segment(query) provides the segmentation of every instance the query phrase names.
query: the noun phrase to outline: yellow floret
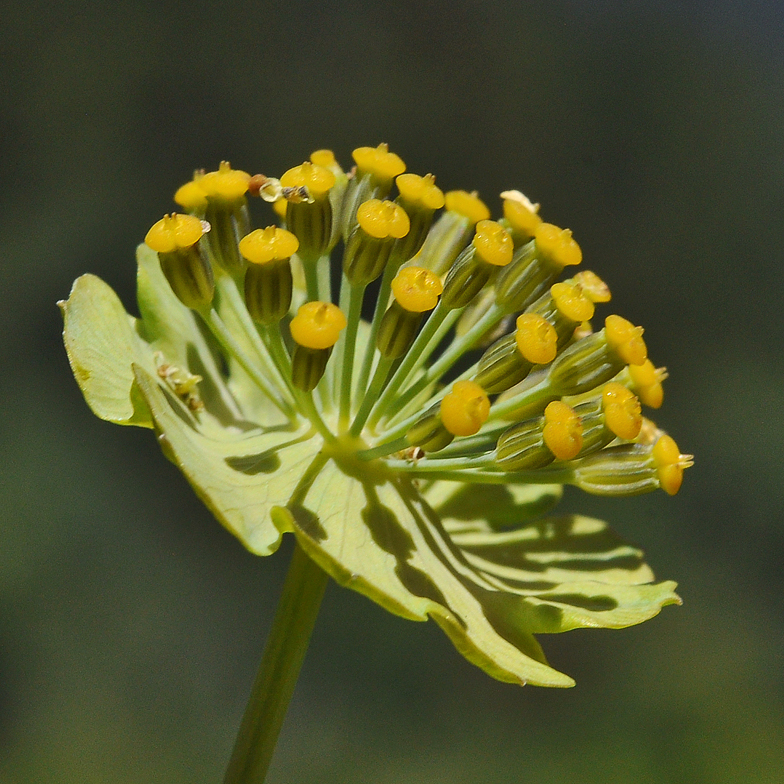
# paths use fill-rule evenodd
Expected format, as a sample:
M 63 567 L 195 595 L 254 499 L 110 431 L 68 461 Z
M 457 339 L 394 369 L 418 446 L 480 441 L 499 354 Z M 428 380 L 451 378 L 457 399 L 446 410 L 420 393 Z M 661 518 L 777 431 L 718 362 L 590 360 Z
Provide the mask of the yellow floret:
M 546 364 L 552 361 L 556 356 L 558 339 L 556 331 L 551 324 L 538 314 L 526 313 L 518 317 L 516 321 L 517 329 L 515 335 L 515 339 L 518 349 L 525 359 L 534 364 Z
M 168 253 L 189 248 L 196 244 L 204 233 L 209 229 L 209 225 L 194 216 L 172 213 L 154 224 L 148 232 L 145 238 L 145 243 L 153 250 L 159 253 Z
M 602 394 L 602 407 L 607 428 L 618 437 L 627 440 L 633 440 L 637 438 L 642 426 L 642 418 L 640 402 L 632 392 L 622 385 L 611 381 L 603 387 Z
M 584 270 L 577 273 L 573 279 L 574 283 L 580 287 L 587 298 L 594 303 L 603 303 L 611 301 L 611 293 L 609 287 L 600 277 L 590 270 Z
M 489 416 L 490 406 L 489 398 L 481 386 L 471 381 L 463 380 L 455 383 L 452 389 L 442 400 L 440 407 L 440 415 L 442 423 L 449 432 L 456 436 L 469 436 L 477 433 Z
M 292 168 L 285 172 L 280 179 L 281 185 L 285 188 L 298 188 L 305 187 L 314 198 L 322 197 L 334 186 L 336 179 L 334 173 L 325 167 L 307 161 L 302 164 Z
M 634 389 L 643 404 L 656 409 L 660 408 L 663 402 L 663 387 L 661 382 L 667 378 L 667 368 L 655 368 L 651 360 L 647 359 L 640 365 L 630 365 L 629 372 Z
M 387 200 L 372 199 L 361 204 L 357 211 L 357 220 L 362 229 L 372 237 L 379 239 L 390 237 L 398 239 L 407 235 L 410 229 L 410 222 L 407 214 L 399 205 Z
M 536 248 L 540 255 L 553 264 L 560 267 L 579 264 L 582 260 L 582 253 L 580 247 L 572 237 L 572 232 L 568 229 L 562 229 L 552 224 L 542 223 L 535 231 Z
M 243 257 L 254 264 L 265 264 L 273 261 L 287 259 L 295 253 L 299 246 L 299 242 L 295 235 L 283 229 L 273 226 L 255 230 L 240 240 L 239 249 Z
M 196 211 L 203 210 L 207 205 L 207 197 L 200 184 L 201 175 L 197 178 L 181 186 L 176 192 L 174 196 L 174 201 L 188 211 Z
M 347 325 L 346 319 L 342 311 L 332 303 L 316 301 L 311 301 L 301 306 L 290 324 L 291 335 L 295 342 L 301 346 L 313 349 L 324 349 L 331 348 L 337 341 L 341 332 Z
M 551 287 L 550 292 L 558 311 L 564 316 L 574 322 L 581 322 L 590 320 L 594 314 L 594 306 L 591 300 L 585 296 L 581 288 L 574 284 L 563 282 L 558 282 Z
M 469 219 L 471 224 L 475 224 L 482 220 L 486 220 L 490 218 L 490 210 L 486 205 L 478 196 L 477 192 L 470 193 L 463 190 L 456 190 L 445 193 L 445 206 L 448 211 L 456 212 Z
M 336 160 L 333 151 L 328 149 L 320 149 L 313 152 L 310 156 L 310 161 L 314 164 L 326 168 L 330 168 L 336 164 Z
M 505 191 L 500 195 L 503 200 L 503 210 L 504 216 L 514 231 L 532 238 L 542 222 L 542 218 L 538 215 L 539 204 L 533 204 L 520 191 Z
M 545 444 L 555 457 L 562 460 L 570 460 L 577 456 L 582 447 L 583 441 L 582 434 L 583 430 L 580 418 L 571 407 L 560 401 L 552 401 L 546 408 L 544 414 L 545 422 L 542 433 Z
M 439 297 L 443 290 L 443 284 L 440 278 L 432 272 L 422 267 L 411 266 L 402 268 L 393 280 L 391 286 L 394 297 L 401 307 L 410 312 L 420 313 L 432 310 L 436 305 Z
M 642 327 L 635 326 L 627 320 L 617 315 L 609 315 L 605 321 L 605 332 L 608 345 L 612 347 L 621 359 L 629 365 L 642 365 L 647 357 L 647 347 L 642 337 L 643 331 Z
M 445 200 L 444 193 L 435 184 L 435 178 L 432 174 L 428 174 L 423 177 L 412 173 L 398 175 L 396 182 L 401 198 L 406 201 L 417 205 L 424 209 L 435 210 L 444 206 Z
M 499 223 L 489 220 L 481 220 L 476 225 L 476 232 L 472 242 L 478 256 L 487 263 L 496 266 L 507 266 L 511 261 L 514 248 L 511 236 Z
M 383 143 L 375 147 L 360 147 L 355 149 L 352 154 L 360 173 L 367 173 L 381 180 L 391 180 L 405 171 L 406 165 L 399 156 L 389 152 L 387 143 Z
M 655 444 L 652 451 L 652 455 L 661 487 L 670 495 L 676 494 L 681 486 L 684 469 L 693 465 L 693 456 L 681 454 L 675 441 L 669 435 L 663 435 Z
M 227 161 L 220 162 L 219 171 L 205 173 L 197 182 L 208 198 L 225 201 L 238 201 L 243 198 L 248 189 L 251 176 L 244 171 L 232 169 Z

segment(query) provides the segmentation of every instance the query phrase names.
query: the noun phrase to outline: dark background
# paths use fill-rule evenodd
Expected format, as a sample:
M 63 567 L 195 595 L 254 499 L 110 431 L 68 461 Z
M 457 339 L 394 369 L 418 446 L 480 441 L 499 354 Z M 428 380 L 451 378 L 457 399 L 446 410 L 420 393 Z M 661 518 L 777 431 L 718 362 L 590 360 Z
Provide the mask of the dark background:
M 351 592 L 330 586 L 268 781 L 277 784 L 367 782 L 602 784 L 773 784 L 784 780 L 782 548 L 784 399 L 782 237 L 784 6 L 775 2 L 566 2 L 273 3 L 59 3 L 32 1 L 2 8 L 0 276 L 2 507 L 0 550 L 0 782 L 191 783 L 220 781 L 280 587 L 290 546 L 265 561 L 251 556 L 210 517 L 146 431 L 108 426 L 91 416 L 67 368 L 55 303 L 83 271 L 99 274 L 133 307 L 134 248 L 194 168 L 229 160 L 237 167 L 277 175 L 319 147 L 331 147 L 346 164 L 354 147 L 387 141 L 415 173 L 435 172 L 443 188 L 476 188 L 497 212 L 497 192 L 516 186 L 541 204 L 545 218 L 573 229 L 590 266 L 609 281 L 617 311 L 645 327 L 651 357 L 671 371 L 660 421 L 697 460 L 679 495 L 608 501 L 568 493 L 567 504 L 609 520 L 629 539 L 644 546 L 658 577 L 678 580 L 685 605 L 624 632 L 584 631 L 542 640 L 553 664 L 577 678 L 576 690 L 558 691 L 500 685 L 462 660 L 434 624 L 405 623 Z

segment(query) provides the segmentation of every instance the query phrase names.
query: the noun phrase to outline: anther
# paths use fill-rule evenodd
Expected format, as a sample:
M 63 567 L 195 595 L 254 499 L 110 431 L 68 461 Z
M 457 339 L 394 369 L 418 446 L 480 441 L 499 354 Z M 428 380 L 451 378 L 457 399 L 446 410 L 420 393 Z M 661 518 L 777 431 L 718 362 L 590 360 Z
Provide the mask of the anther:
M 647 357 L 647 347 L 642 337 L 643 329 L 635 326 L 627 320 L 617 315 L 610 315 L 605 320 L 605 330 L 607 343 L 613 349 L 623 362 L 629 365 L 642 365 Z
M 552 401 L 546 407 L 544 413 L 544 426 L 542 432 L 544 443 L 557 459 L 570 460 L 577 456 L 582 447 L 583 441 L 582 434 L 583 430 L 580 418 L 571 407 L 560 401 Z
M 440 407 L 440 415 L 444 426 L 453 436 L 468 436 L 476 434 L 489 416 L 490 404 L 488 396 L 481 386 L 471 381 L 463 380 L 455 383 L 451 391 L 442 399 Z
M 655 444 L 652 451 L 652 455 L 661 487 L 670 495 L 676 494 L 681 487 L 684 469 L 693 466 L 693 456 L 681 454 L 675 441 L 668 435 L 663 435 Z
M 533 364 L 548 364 L 555 358 L 557 350 L 557 334 L 552 325 L 539 315 L 531 313 L 526 313 L 517 318 L 516 323 L 515 342 L 520 353 L 527 360 Z
M 519 191 L 504 191 L 500 195 L 503 200 L 503 209 L 504 217 L 509 225 L 515 246 L 520 246 L 530 241 L 535 235 L 536 231 L 543 222 L 538 213 L 540 205 L 533 203 Z
M 629 374 L 634 391 L 644 405 L 657 409 L 661 407 L 664 393 L 662 383 L 668 376 L 666 368 L 656 368 L 650 360 L 646 359 L 641 365 L 629 365 Z
M 582 263 L 582 253 L 580 247 L 572 237 L 572 232 L 568 229 L 562 229 L 552 224 L 542 223 L 537 228 L 534 235 L 537 254 L 546 261 L 559 268 Z
M 632 392 L 622 385 L 611 381 L 602 388 L 602 405 L 606 427 L 619 438 L 632 441 L 638 437 L 642 424 L 640 401 Z

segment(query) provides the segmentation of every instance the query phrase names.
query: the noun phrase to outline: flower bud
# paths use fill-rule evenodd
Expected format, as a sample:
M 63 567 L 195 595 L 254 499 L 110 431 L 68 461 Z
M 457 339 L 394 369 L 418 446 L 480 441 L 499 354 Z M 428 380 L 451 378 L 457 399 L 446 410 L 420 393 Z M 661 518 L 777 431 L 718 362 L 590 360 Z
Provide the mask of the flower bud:
M 589 391 L 613 378 L 629 362 L 640 364 L 644 361 L 646 353 L 645 344 L 641 336 L 642 330 L 619 316 L 608 316 L 603 330 L 589 335 L 575 342 L 564 350 L 551 366 L 548 377 L 550 385 L 557 396 L 577 395 Z
M 609 288 L 605 282 L 597 275 L 590 270 L 582 270 L 573 276 L 571 282 L 578 286 L 589 300 L 594 303 L 605 303 L 611 301 L 611 293 Z
M 246 271 L 244 283 L 245 300 L 249 312 L 255 321 L 267 325 L 277 324 L 288 312 L 291 305 L 293 286 L 290 257 L 299 248 L 296 236 L 285 230 L 271 226 L 263 230 L 255 230 L 241 240 L 239 246 L 242 256 L 250 263 Z
M 292 380 L 295 386 L 304 391 L 310 391 L 315 388 L 323 375 L 333 347 L 347 323 L 344 315 L 340 309 L 331 303 L 312 301 L 301 306 L 290 324 L 291 335 L 295 343 L 292 359 Z
M 249 222 L 245 196 L 251 176 L 243 171 L 232 169 L 228 162 L 222 161 L 217 171 L 209 172 L 201 176 L 196 182 L 207 198 L 205 217 L 212 227 L 207 239 L 212 257 L 218 265 L 234 276 L 242 272 L 244 264 L 238 250 L 239 239 L 249 232 Z
M 633 444 L 607 448 L 576 462 L 574 470 L 574 481 L 581 489 L 597 495 L 618 496 L 633 495 L 653 490 L 660 487 L 671 495 L 677 493 L 682 481 L 683 470 L 693 464 L 692 455 L 681 455 L 672 437 L 663 434 L 654 445 Z
M 534 236 L 537 254 L 543 261 L 560 270 L 567 266 L 580 264 L 582 260 L 582 253 L 580 247 L 572 237 L 572 232 L 568 229 L 562 229 L 552 224 L 542 223 L 536 228 Z
M 400 174 L 396 179 L 399 195 L 396 201 L 405 211 L 410 221 L 410 230 L 405 236 L 395 241 L 391 256 L 391 263 L 400 264 L 414 257 L 422 247 L 432 224 L 435 211 L 445 205 L 444 193 L 435 184 L 435 177 L 431 174 L 421 177 L 412 173 Z
M 557 335 L 559 349 L 571 340 L 574 334 L 575 329 L 579 324 L 590 320 L 594 314 L 594 305 L 584 294 L 582 290 L 576 285 L 567 281 L 553 284 L 548 292 L 537 300 L 530 308 L 530 312 L 538 314 L 553 326 Z
M 544 413 L 544 424 L 542 432 L 544 443 L 557 459 L 564 460 L 570 460 L 577 456 L 581 449 L 583 444 L 582 432 L 583 430 L 580 418 L 573 408 L 560 401 L 552 401 L 546 407 Z
M 329 195 L 336 181 L 335 173 L 326 168 L 307 161 L 302 164 L 286 171 L 280 179 L 287 200 L 286 219 L 286 226 L 297 238 L 300 244 L 299 255 L 310 262 L 322 256 L 329 248 L 332 235 L 333 211 Z M 293 189 L 289 194 L 285 189 Z M 306 194 L 305 199 L 300 195 Z
M 367 285 L 378 277 L 383 271 L 389 259 L 395 240 L 406 236 L 410 227 L 409 219 L 405 211 L 398 205 L 390 201 L 373 199 L 362 204 L 357 211 L 357 225 L 352 231 L 346 246 L 343 268 L 345 274 L 351 285 Z
M 583 444 L 583 426 L 580 417 L 574 409 L 560 401 L 550 401 L 543 414 L 515 425 L 504 432 L 498 440 L 496 448 L 496 465 L 503 470 L 510 471 L 531 470 L 549 465 L 556 459 L 571 460 L 580 452 Z
M 199 240 L 210 229 L 209 224 L 192 215 L 173 214 L 166 216 L 155 224 L 146 235 L 145 242 L 152 250 L 157 251 L 162 270 L 174 293 L 187 308 L 199 309 L 211 304 L 214 293 L 214 284 L 212 270 L 199 245 Z
M 440 406 L 440 414 L 442 422 L 448 431 L 454 435 L 464 437 L 476 434 L 489 416 L 490 402 L 485 390 L 475 382 L 464 380 L 455 382 L 452 390 L 442 400 Z
M 390 285 L 395 299 L 383 316 L 377 336 L 377 345 L 381 355 L 387 358 L 396 358 L 404 355 L 415 338 L 423 317 L 423 313 L 434 308 L 443 289 L 443 285 L 438 277 L 428 270 L 414 266 L 401 269 Z
M 481 290 L 487 283 L 497 268 L 507 266 L 512 260 L 512 241 L 507 231 L 498 223 L 488 220 L 484 220 L 477 223 L 475 236 L 471 244 L 462 252 L 449 272 L 444 285 L 444 292 L 442 296 L 442 304 L 451 310 L 466 306 Z
M 538 216 L 539 204 L 532 203 L 519 191 L 506 191 L 500 194 L 503 201 L 503 212 L 516 248 L 527 243 L 532 240 L 538 228 L 542 223 L 542 219 Z
M 579 404 L 575 408 L 583 424 L 583 446 L 580 454 L 584 456 L 603 448 L 618 438 L 631 441 L 637 439 L 643 426 L 639 400 L 629 389 L 616 382 L 611 382 L 602 387 L 601 394 Z
M 517 332 L 500 339 L 488 348 L 479 361 L 475 379 L 489 394 L 497 394 L 510 388 L 527 377 L 535 365 L 546 364 L 552 361 L 556 356 L 557 336 L 553 327 L 540 316 L 532 313 L 526 313 L 517 318 Z
M 628 370 L 632 388 L 643 404 L 656 409 L 660 408 L 663 402 L 663 391 L 662 382 L 668 377 L 667 368 L 655 368 L 650 360 L 646 359 L 641 365 L 630 365 Z

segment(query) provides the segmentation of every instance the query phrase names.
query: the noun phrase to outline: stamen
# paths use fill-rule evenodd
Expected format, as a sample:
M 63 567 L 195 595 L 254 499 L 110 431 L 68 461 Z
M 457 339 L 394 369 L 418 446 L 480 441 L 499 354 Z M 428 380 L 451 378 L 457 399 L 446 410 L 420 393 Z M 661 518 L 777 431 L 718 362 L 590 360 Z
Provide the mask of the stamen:
M 291 322 L 290 329 L 292 337 L 296 343 L 304 347 L 314 349 L 326 349 L 334 346 L 347 323 L 345 316 L 339 308 L 331 303 L 314 301 L 303 304 Z
M 571 407 L 559 401 L 553 401 L 545 408 L 544 417 L 545 422 L 542 433 L 545 444 L 557 459 L 570 460 L 578 455 L 582 446 L 582 427 L 580 418 Z
M 145 238 L 145 243 L 153 250 L 159 253 L 169 253 L 189 248 L 196 244 L 199 240 L 209 229 L 209 224 L 191 215 L 172 213 L 154 224 L 148 232 Z
M 560 268 L 581 263 L 582 259 L 582 253 L 580 247 L 572 237 L 572 232 L 568 229 L 561 229 L 553 224 L 543 223 L 537 228 L 534 236 L 538 253 L 550 263 Z
M 530 313 L 520 315 L 516 321 L 517 329 L 515 333 L 515 340 L 519 351 L 528 361 L 534 364 L 548 364 L 555 358 L 557 350 L 557 334 L 552 325 L 539 315 Z
M 452 391 L 443 398 L 440 408 L 441 420 L 448 431 L 455 436 L 470 436 L 477 433 L 488 417 L 490 409 L 490 402 L 488 396 L 478 384 L 470 381 L 458 381 L 453 387 Z
M 642 365 L 647 357 L 647 348 L 642 336 L 644 330 L 640 327 L 636 327 L 629 321 L 617 315 L 609 315 L 605 321 L 606 340 L 608 344 L 627 365 Z
M 615 382 L 611 382 L 605 385 L 602 392 L 602 405 L 607 428 L 618 437 L 627 440 L 633 440 L 638 437 L 642 424 L 642 419 L 640 402 L 636 396 L 625 387 Z

